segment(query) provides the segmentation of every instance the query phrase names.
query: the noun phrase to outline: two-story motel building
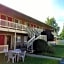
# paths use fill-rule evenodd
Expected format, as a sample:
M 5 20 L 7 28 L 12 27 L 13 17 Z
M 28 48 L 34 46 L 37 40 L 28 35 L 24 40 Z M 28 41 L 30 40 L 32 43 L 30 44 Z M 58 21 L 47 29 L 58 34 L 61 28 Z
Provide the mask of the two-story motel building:
M 44 29 L 53 30 L 53 28 L 49 26 L 44 23 L 40 22 L 40 21 L 28 16 L 24 14 L 14 10 L 1 4 L 0 5 L 0 45 L 8 45 L 8 47 L 9 49 L 16 48 L 17 45 L 21 45 L 26 42 L 27 44 L 27 40 L 30 30 L 28 28 L 28 27 L 32 29 L 35 29 L 36 27 L 36 30 L 41 31 L 46 30 Z M 27 28 L 28 30 L 26 30 Z

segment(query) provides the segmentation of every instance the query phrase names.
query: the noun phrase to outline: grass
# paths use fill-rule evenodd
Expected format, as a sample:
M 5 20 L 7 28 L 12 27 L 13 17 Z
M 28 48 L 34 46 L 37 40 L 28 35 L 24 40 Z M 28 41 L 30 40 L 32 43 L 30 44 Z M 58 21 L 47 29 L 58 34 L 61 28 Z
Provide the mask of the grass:
M 31 57 L 27 57 L 26 56 L 25 61 L 24 63 L 21 61 L 17 63 L 13 63 L 15 64 L 58 64 L 59 61 L 55 60 L 47 59 L 42 58 L 44 59 L 40 58 Z M 7 61 L 4 57 L 4 55 L 0 54 L 0 64 L 14 64 L 10 62 L 9 63 L 5 62 Z
M 55 57 L 64 58 L 64 45 L 58 45 L 60 46 L 55 46 L 54 50 L 55 48 L 54 53 L 43 53 L 43 55 L 45 55 Z
M 15 64 L 59 64 L 59 61 L 50 59 L 39 58 L 31 57 L 27 57 L 26 56 L 25 61 L 24 63 L 21 61 L 17 63 L 13 63 Z M 55 46 L 55 50 L 54 54 L 47 54 L 47 55 L 56 57 L 60 57 L 64 58 L 64 46 Z M 14 64 L 11 62 L 7 63 L 7 61 L 6 63 L 7 59 L 5 59 L 4 54 L 0 54 L 0 64 Z
M 63 46 L 61 45 L 62 46 L 57 46 L 55 47 L 55 51 L 54 56 L 60 57 L 64 58 L 64 44 Z

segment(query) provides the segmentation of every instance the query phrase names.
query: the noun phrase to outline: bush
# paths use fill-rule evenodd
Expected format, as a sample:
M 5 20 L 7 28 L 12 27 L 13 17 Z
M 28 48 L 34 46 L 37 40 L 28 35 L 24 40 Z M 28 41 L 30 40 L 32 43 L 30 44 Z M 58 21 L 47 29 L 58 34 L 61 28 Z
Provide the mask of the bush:
M 55 50 L 53 46 L 48 46 L 47 51 L 49 53 L 54 53 Z
M 47 42 L 41 39 L 38 39 L 34 41 L 33 44 L 34 53 L 39 53 L 48 51 L 47 50 L 48 46 Z

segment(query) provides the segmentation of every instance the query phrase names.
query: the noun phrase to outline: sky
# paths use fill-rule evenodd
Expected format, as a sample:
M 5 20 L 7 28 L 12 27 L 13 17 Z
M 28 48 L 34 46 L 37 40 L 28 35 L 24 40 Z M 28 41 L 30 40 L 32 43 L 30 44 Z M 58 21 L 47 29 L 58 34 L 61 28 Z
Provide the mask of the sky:
M 57 22 L 59 27 L 60 27 L 60 31 L 59 31 L 60 33 L 63 27 L 64 19 L 64 0 L 0 0 L 0 4 L 6 5 L 7 6 L 13 9 L 23 13 L 29 16 L 41 21 L 41 22 L 45 22 L 46 19 L 49 15 L 50 19 L 52 17 L 54 17 L 56 21 Z

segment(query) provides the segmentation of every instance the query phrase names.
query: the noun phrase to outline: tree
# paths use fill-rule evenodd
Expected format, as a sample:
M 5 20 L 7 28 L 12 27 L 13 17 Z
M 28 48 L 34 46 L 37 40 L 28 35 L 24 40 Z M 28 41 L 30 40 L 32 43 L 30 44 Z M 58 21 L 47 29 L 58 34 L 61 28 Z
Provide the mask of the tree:
M 48 16 L 45 22 L 47 25 L 51 26 L 56 30 L 54 31 L 58 34 L 60 28 L 56 22 L 55 18 L 54 17 L 50 18 Z
M 64 39 L 64 25 L 63 28 L 60 34 L 60 39 Z

